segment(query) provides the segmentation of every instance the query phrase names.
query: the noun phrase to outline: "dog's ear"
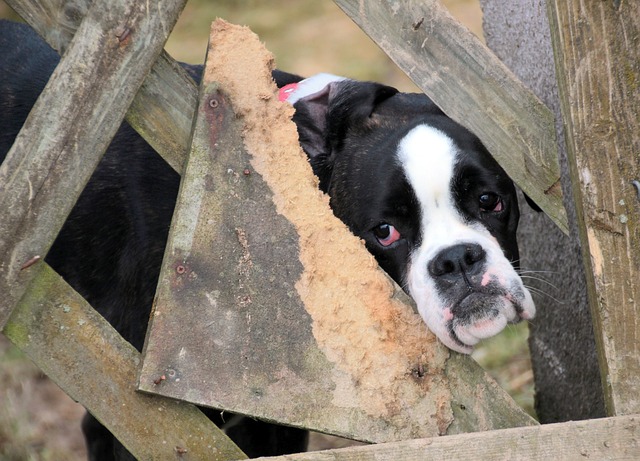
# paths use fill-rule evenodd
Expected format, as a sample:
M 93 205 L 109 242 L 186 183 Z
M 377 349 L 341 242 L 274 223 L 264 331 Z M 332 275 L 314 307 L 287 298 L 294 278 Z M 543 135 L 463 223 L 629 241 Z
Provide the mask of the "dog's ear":
M 542 210 L 527 194 L 523 193 L 525 199 L 528 204 L 534 211 L 538 212 L 542 212 Z
M 337 82 L 332 82 L 318 92 L 300 99 L 294 104 L 295 112 L 293 119 L 296 124 L 298 132 L 300 144 L 310 159 L 317 157 L 325 153 L 327 118 L 327 114 L 329 107 L 329 102 L 332 98 L 332 91 L 335 95 Z
M 333 154 L 340 147 L 350 128 L 367 122 L 375 111 L 376 106 L 385 100 L 398 93 L 397 89 L 377 83 L 344 80 L 329 83 L 321 91 L 302 98 L 294 104 L 296 110 L 293 119 L 297 126 L 300 144 L 308 156 L 315 173 L 320 179 L 320 187 L 325 191 L 332 168 Z
M 321 91 L 302 98 L 294 104 L 296 111 L 293 118 L 297 125 L 301 145 L 310 158 L 329 154 L 331 141 L 342 140 L 350 127 L 369 118 L 378 104 L 399 92 L 397 89 L 379 83 L 344 80 L 329 83 Z

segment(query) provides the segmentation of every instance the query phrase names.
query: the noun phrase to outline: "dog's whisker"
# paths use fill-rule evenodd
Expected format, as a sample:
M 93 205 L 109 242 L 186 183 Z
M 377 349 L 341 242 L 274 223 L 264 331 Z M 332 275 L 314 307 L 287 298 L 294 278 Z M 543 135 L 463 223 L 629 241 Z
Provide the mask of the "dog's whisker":
M 559 290 L 558 286 L 554 284 L 541 275 L 549 276 L 547 275 L 552 274 L 558 274 L 558 271 L 538 270 L 524 270 L 520 269 L 517 272 L 520 277 L 524 280 L 525 279 L 535 280 L 539 282 L 543 283 L 555 289 L 555 290 Z
M 527 327 L 531 332 L 532 327 L 536 326 L 536 319 L 534 318 L 532 319 L 527 320 Z
M 543 270 L 525 270 L 521 269 L 516 272 L 519 274 L 528 274 L 532 273 L 539 274 L 559 274 L 559 271 Z
M 539 288 L 529 285 L 525 284 L 524 286 L 531 292 L 533 293 L 547 295 L 551 296 L 550 294 Z
M 399 283 L 399 285 L 404 292 L 408 294 L 409 292 L 410 294 L 409 287 L 409 283 L 408 281 L 400 285 Z
M 565 302 L 557 298 L 541 289 L 534 287 L 525 284 L 525 287 L 531 292 L 548 298 L 556 302 L 561 305 L 565 305 Z
M 559 290 L 558 286 L 547 280 L 541 277 L 538 277 L 530 275 L 522 275 L 520 276 L 524 281 L 524 279 L 533 280 L 543 283 L 555 289 L 555 290 Z

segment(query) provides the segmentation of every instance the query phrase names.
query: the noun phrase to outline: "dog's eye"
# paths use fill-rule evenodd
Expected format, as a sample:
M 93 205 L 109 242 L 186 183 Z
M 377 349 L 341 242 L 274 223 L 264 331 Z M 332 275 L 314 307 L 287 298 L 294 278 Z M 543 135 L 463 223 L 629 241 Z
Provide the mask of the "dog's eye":
M 504 205 L 502 200 L 500 196 L 494 193 L 483 193 L 479 198 L 479 203 L 481 211 L 486 212 L 499 212 L 504 209 Z
M 395 227 L 389 224 L 383 223 L 373 229 L 373 232 L 379 243 L 385 247 L 390 245 L 400 239 L 401 235 L 396 229 Z

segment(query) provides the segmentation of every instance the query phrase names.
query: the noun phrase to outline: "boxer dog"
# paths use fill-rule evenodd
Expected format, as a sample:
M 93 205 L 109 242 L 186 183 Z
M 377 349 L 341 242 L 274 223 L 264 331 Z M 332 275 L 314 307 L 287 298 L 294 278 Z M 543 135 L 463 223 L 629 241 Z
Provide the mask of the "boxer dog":
M 322 75 L 303 80 L 291 74 L 275 71 L 274 78 L 281 91 L 281 98 L 293 104 L 300 142 L 336 215 L 363 241 L 383 269 L 413 297 L 427 326 L 451 349 L 468 354 L 479 340 L 499 333 L 508 323 L 532 318 L 536 311 L 530 295 L 517 274 L 518 250 L 516 236 L 519 213 L 514 185 L 476 136 L 446 116 L 426 95 L 401 93 L 389 86 Z M 47 261 L 138 350 L 142 348 L 180 179 L 181 178 L 124 122 L 47 256 Z M 59 60 L 58 55 L 27 26 L 0 20 L 0 162 L 5 157 L 30 110 Z M 227 429 L 229 436 L 250 456 L 275 455 L 305 450 L 307 433 L 244 418 Z M 91 460 L 133 459 L 112 435 L 89 414 L 82 423 Z M 183 65 L 197 81 L 203 67 Z M 211 411 L 212 420 L 223 427 L 223 421 Z
M 293 118 L 298 128 L 300 142 L 320 182 L 321 189 L 329 195 L 332 210 L 357 236 L 361 237 L 382 268 L 412 296 L 424 321 L 445 345 L 459 352 L 470 353 L 479 340 L 495 335 L 509 323 L 532 318 L 536 307 L 515 269 L 519 258 L 516 234 L 519 212 L 514 185 L 476 136 L 449 118 L 425 95 L 399 93 L 396 89 L 376 83 L 360 82 L 322 75 L 301 82 L 288 98 L 297 110 Z M 312 84 L 317 77 L 321 85 Z

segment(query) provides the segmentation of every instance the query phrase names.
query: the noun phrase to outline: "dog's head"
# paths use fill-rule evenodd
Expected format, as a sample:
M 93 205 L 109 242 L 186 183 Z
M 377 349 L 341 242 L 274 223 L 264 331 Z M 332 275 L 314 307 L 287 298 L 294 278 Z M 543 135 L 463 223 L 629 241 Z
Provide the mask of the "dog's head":
M 432 331 L 451 349 L 468 353 L 479 340 L 495 335 L 507 324 L 534 317 L 535 309 L 531 296 L 516 272 L 518 253 L 516 235 L 519 213 L 514 185 L 476 136 L 444 115 L 425 95 L 399 93 L 394 88 L 374 83 L 341 80 L 326 84 L 321 90 L 297 100 L 294 120 L 298 127 L 300 142 L 309 157 L 322 189 L 329 194 L 333 212 L 358 236 L 362 238 L 383 269 L 413 297 L 424 320 Z

